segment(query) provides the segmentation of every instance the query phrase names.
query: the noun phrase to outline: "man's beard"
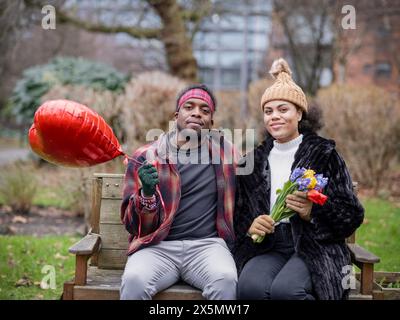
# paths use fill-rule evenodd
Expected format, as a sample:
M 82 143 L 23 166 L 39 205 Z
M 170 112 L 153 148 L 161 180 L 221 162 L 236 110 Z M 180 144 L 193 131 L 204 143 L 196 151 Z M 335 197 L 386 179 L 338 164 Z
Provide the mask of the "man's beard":
M 185 141 L 185 143 L 189 142 L 190 141 L 194 142 L 197 144 L 201 144 L 202 140 L 206 137 L 210 130 L 210 128 L 204 128 L 197 130 L 189 128 L 183 128 L 177 123 L 176 122 L 177 133 L 176 131 L 177 137 L 181 142 Z M 184 131 L 188 131 L 191 135 L 185 133 Z
M 177 132 L 178 134 L 183 131 L 186 130 L 191 130 L 196 133 L 199 139 L 201 138 L 201 131 L 202 129 L 197 130 L 188 128 L 185 128 L 181 127 L 177 122 Z M 204 129 L 202 130 L 206 130 L 208 129 Z M 189 140 L 188 137 L 187 140 Z

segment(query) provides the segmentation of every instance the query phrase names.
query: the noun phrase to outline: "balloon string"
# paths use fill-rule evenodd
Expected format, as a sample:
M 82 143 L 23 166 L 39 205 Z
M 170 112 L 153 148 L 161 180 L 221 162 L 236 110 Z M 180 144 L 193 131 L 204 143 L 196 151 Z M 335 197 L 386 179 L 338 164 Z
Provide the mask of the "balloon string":
M 124 153 L 124 159 L 123 161 L 126 166 L 128 164 L 128 160 L 130 160 L 137 164 L 141 166 L 142 165 L 149 162 L 146 160 L 142 162 L 134 158 L 130 157 Z M 160 201 L 164 212 L 166 212 L 166 208 L 165 203 L 162 196 L 159 186 L 159 184 L 156 185 L 156 190 L 159 195 Z M 141 224 L 139 221 L 139 235 L 140 237 L 141 229 Z M 154 163 L 153 165 L 155 166 Z
M 126 153 L 123 153 L 124 157 L 123 163 L 126 165 L 128 164 L 128 160 L 130 160 L 139 165 L 142 165 L 146 163 L 148 161 L 146 160 L 142 162 L 125 154 Z

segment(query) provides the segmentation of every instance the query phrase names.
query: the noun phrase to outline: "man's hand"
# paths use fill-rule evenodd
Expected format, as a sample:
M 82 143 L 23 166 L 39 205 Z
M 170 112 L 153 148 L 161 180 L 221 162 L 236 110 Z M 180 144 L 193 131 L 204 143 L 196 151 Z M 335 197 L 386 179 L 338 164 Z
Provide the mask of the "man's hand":
M 263 214 L 255 218 L 248 231 L 249 234 L 252 235 L 257 234 L 255 235 L 264 236 L 274 232 L 274 220 L 267 215 Z
M 156 185 L 159 183 L 158 174 L 156 169 L 152 164 L 146 163 L 139 168 L 138 173 L 140 179 L 142 183 L 142 187 L 143 195 L 147 197 L 150 197 L 154 195 L 156 190 Z
M 311 220 L 311 216 L 310 216 L 313 203 L 309 200 L 307 198 L 307 194 L 308 193 L 304 192 L 297 191 L 292 194 L 289 194 L 286 198 L 286 206 L 294 211 L 298 213 L 301 218 L 306 221 L 310 221 Z

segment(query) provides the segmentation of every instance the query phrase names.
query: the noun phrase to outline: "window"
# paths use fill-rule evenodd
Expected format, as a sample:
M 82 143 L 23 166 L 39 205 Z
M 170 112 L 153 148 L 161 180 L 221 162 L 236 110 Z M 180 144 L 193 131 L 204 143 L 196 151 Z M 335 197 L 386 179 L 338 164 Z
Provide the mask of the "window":
M 200 68 L 199 70 L 201 83 L 202 82 L 211 87 L 213 86 L 214 76 L 214 70 L 213 70 L 209 68 Z
M 240 69 L 235 69 L 231 68 L 233 69 L 223 69 L 222 72 L 221 80 L 222 84 L 222 87 L 227 88 L 236 88 L 240 86 Z
M 391 76 L 391 64 L 387 62 L 378 62 L 375 67 L 375 77 L 380 78 L 390 78 Z
M 391 32 L 390 33 L 390 28 L 388 28 L 385 24 L 381 24 L 377 27 L 376 32 L 377 36 L 380 37 L 386 37 L 390 36 Z

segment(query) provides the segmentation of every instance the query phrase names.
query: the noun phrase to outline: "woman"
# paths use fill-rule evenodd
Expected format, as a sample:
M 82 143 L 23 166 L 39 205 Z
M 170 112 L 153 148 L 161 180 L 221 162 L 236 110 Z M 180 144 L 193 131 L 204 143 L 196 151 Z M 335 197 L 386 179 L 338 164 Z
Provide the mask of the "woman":
M 237 239 L 233 252 L 239 272 L 238 289 L 238 299 L 347 299 L 349 290 L 341 282 L 346 275 L 345 266 L 351 264 L 350 256 L 345 243 L 345 238 L 351 235 L 363 221 L 364 209 L 352 191 L 352 182 L 344 161 L 336 150 L 334 141 L 322 138 L 314 132 L 320 128 L 318 110 L 309 110 L 304 91 L 292 81 L 290 68 L 285 60 L 279 59 L 273 63 L 270 73 L 276 78 L 275 83 L 264 92 L 261 101 L 267 135 L 265 141 L 251 153 L 245 156 L 239 165 L 243 165 L 254 156 L 254 171 L 248 175 L 238 176 L 234 222 Z M 276 190 L 282 187 L 294 169 L 300 167 L 311 169 L 329 179 L 328 183 L 322 192 L 329 197 L 323 206 L 314 204 L 306 198 L 306 192 L 300 192 L 287 196 L 286 205 L 297 213 L 288 220 L 276 224 L 268 215 L 276 199 Z M 252 235 L 265 236 L 264 242 L 253 243 Z

